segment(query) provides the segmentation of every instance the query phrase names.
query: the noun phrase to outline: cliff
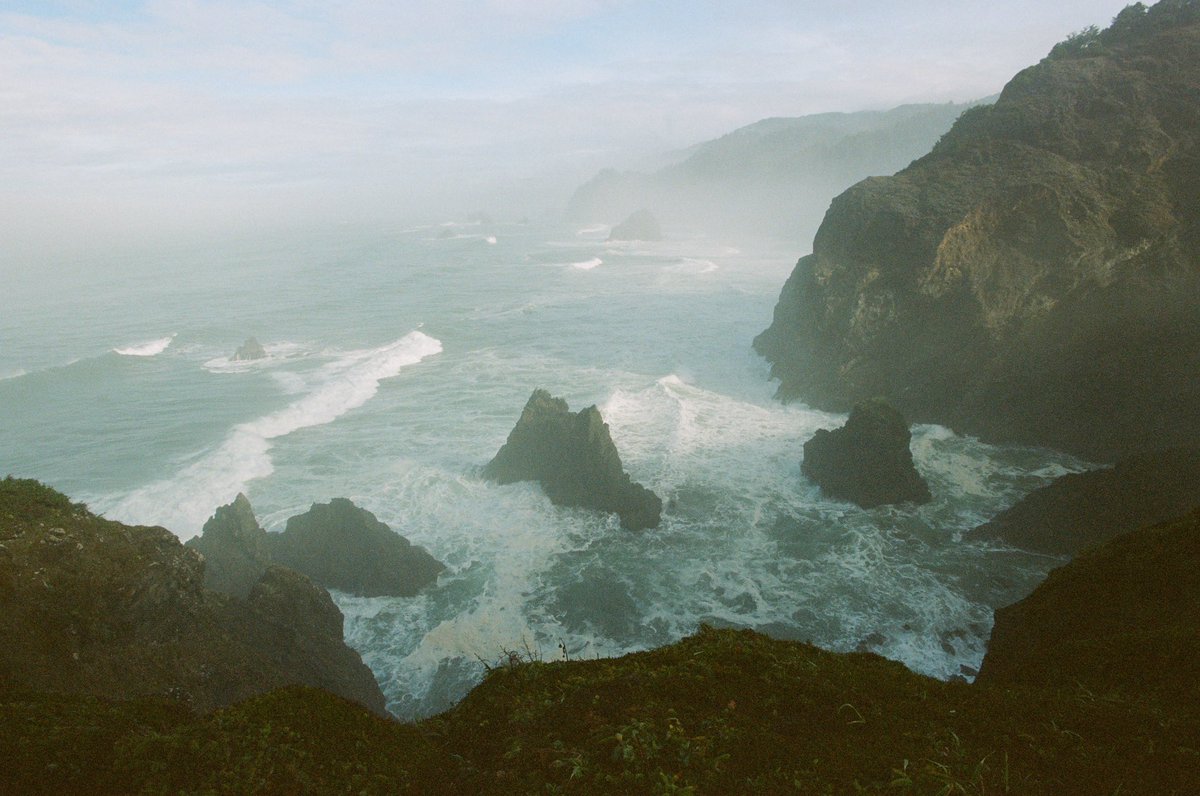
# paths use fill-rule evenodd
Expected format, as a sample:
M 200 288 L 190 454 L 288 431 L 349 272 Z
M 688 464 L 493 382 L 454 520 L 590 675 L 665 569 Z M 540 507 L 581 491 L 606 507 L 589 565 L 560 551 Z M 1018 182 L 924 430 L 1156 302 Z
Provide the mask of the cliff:
M 8 478 L 0 483 L 0 635 L 0 688 L 88 695 L 112 699 L 155 697 L 173 699 L 202 712 L 293 683 L 322 687 L 382 714 L 385 702 L 373 675 L 342 639 L 342 616 L 327 594 L 298 574 L 274 568 L 259 578 L 243 600 L 203 588 L 204 557 L 163 528 L 126 525 L 101 518 L 37 482 Z
M 1200 431 L 1200 186 L 1200 94 L 1200 7 L 1192 0 L 1164 0 L 1152 8 L 1128 7 L 1104 33 L 1089 31 L 1058 46 L 1047 59 L 1013 77 L 994 105 L 971 108 L 927 155 L 893 177 L 866 179 L 834 199 L 814 240 L 812 255 L 802 258 L 784 286 L 770 327 L 755 340 L 755 348 L 771 362 L 781 398 L 844 411 L 864 397 L 884 394 L 916 422 L 937 422 L 987 439 L 1045 445 L 1100 459 L 1196 440 Z

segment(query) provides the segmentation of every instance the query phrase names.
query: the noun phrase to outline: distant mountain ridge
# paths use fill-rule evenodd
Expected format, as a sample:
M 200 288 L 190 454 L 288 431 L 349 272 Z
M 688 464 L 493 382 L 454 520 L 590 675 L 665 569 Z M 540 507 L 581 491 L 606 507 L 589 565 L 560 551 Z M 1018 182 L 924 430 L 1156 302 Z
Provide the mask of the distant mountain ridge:
M 577 189 L 567 205 L 566 218 L 580 222 L 615 223 L 641 207 L 650 208 L 668 228 L 728 228 L 744 232 L 812 236 L 831 198 L 865 176 L 892 173 L 928 151 L 961 113 L 977 103 L 904 105 L 890 110 L 767 118 L 684 150 L 681 160 L 649 173 L 606 169 Z

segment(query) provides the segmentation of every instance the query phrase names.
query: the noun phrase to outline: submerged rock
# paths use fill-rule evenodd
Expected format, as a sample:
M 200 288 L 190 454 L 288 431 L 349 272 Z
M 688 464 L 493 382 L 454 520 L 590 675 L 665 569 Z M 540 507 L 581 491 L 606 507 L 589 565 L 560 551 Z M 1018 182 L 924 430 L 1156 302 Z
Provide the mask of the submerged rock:
M 823 493 L 833 498 L 851 501 L 864 508 L 904 502 L 927 503 L 932 497 L 925 481 L 916 470 L 910 448 L 911 435 L 908 424 L 897 410 L 884 400 L 876 398 L 857 403 L 843 428 L 833 430 L 819 430 L 804 445 L 802 472 L 820 486 Z
M 266 570 L 243 600 L 203 588 L 205 557 L 163 528 L 131 526 L 101 518 L 38 482 L 8 478 L 0 483 L 0 584 L 0 686 L 120 699 L 168 696 L 202 712 L 289 684 L 314 685 L 383 713 L 385 701 L 372 673 L 342 639 L 340 614 L 327 596 L 297 573 Z
M 651 491 L 632 481 L 624 470 L 607 426 L 595 405 L 572 414 L 564 399 L 554 397 L 539 388 L 533 392 L 507 441 L 483 470 L 484 477 L 503 484 L 536 479 L 553 503 L 617 513 L 623 527 L 638 530 L 657 526 L 660 520 L 662 500 Z
M 414 545 L 380 521 L 370 512 L 356 506 L 346 498 L 335 498 L 327 504 L 314 504 L 307 513 L 290 518 L 283 533 L 268 536 L 272 560 L 305 574 L 323 586 L 362 596 L 413 596 L 422 588 L 436 581 L 437 575 L 446 568 L 422 547 Z
M 262 359 L 267 357 L 266 351 L 256 338 L 252 337 L 246 340 L 242 345 L 237 348 L 233 356 L 233 360 L 237 361 Z
M 633 213 L 622 222 L 612 228 L 608 240 L 613 241 L 661 241 L 663 236 L 660 225 L 656 217 L 648 209 L 641 209 Z
M 998 540 L 1019 548 L 1056 555 L 1070 555 L 1141 527 L 1177 517 L 1200 505 L 1200 447 L 1187 447 L 1136 455 L 1119 461 L 1114 467 L 1064 476 L 1031 493 L 990 521 L 965 534 L 966 538 Z

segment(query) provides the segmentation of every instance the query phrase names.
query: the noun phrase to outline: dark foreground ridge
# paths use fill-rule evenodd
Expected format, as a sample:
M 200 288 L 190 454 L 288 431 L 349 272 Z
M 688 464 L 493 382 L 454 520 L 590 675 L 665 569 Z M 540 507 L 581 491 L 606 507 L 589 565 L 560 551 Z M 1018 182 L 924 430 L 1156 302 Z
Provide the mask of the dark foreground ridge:
M 572 506 L 617 513 L 624 528 L 638 530 L 658 526 L 663 502 L 656 494 L 631 480 L 624 470 L 607 426 L 595 405 L 572 414 L 565 401 L 539 389 L 533 392 L 507 441 L 483 470 L 484 477 L 505 484 L 528 480 L 539 481 L 550 500 L 557 505 Z
M 1019 548 L 1056 555 L 1071 555 L 1138 528 L 1177 517 L 1200 505 L 1200 445 L 1137 455 L 1118 461 L 1114 467 L 1063 476 L 1026 496 L 988 522 L 965 534 L 965 538 L 998 540 Z
M 769 360 L 782 397 L 841 412 L 870 395 L 891 395 L 904 415 L 917 422 L 935 422 L 990 440 L 1038 444 L 1106 461 L 1150 449 L 1192 443 L 1200 432 L 1200 181 L 1200 4 L 1194 0 L 1162 0 L 1152 7 L 1130 5 L 1105 32 L 1087 32 L 1057 46 L 1048 58 L 1013 77 L 994 105 L 969 109 L 929 154 L 892 177 L 866 179 L 834 199 L 813 242 L 813 254 L 800 260 L 781 293 L 771 326 L 755 340 L 755 348 Z
M 34 481 L 7 478 L 0 483 L 0 639 L 0 686 L 12 689 L 79 694 L 114 699 L 167 696 L 201 712 L 290 684 L 316 685 L 383 713 L 384 698 L 370 670 L 343 641 L 342 615 L 326 592 L 299 574 L 276 566 L 263 570 L 242 598 L 204 589 L 204 557 L 161 527 L 130 526 L 96 517 L 83 506 Z
M 908 424 L 900 413 L 884 399 L 877 398 L 857 403 L 843 428 L 818 431 L 804 445 L 802 472 L 820 486 L 823 493 L 835 499 L 848 500 L 866 508 L 882 505 L 908 502 L 922 504 L 933 499 L 927 484 L 916 470 L 910 448 L 911 436 Z
M 87 561 L 108 562 L 121 552 L 120 569 L 146 579 L 163 559 L 154 551 L 163 545 L 192 561 L 195 556 L 149 529 L 110 524 L 35 482 L 9 480 L 0 491 L 0 614 L 6 641 L 0 671 L 0 792 L 39 793 L 731 793 L 1184 794 L 1200 791 L 1200 708 L 1195 699 L 1200 637 L 1200 513 L 1124 536 L 1058 570 L 1028 600 L 999 612 L 995 641 L 976 684 L 932 680 L 870 653 L 838 654 L 744 630 L 706 628 L 676 644 L 615 659 L 553 662 L 508 659 L 453 710 L 415 725 L 397 724 L 323 691 L 289 686 L 207 714 L 190 711 L 185 700 L 138 698 L 179 692 L 129 686 L 153 674 L 188 680 L 188 667 L 152 672 L 131 644 L 112 656 L 106 683 L 32 678 L 50 649 L 61 650 L 55 668 L 69 670 L 70 636 L 46 631 L 90 613 L 86 636 L 97 637 L 120 616 L 145 640 L 167 620 L 155 609 L 135 614 L 99 580 L 87 581 L 64 601 L 38 579 L 63 587 L 59 569 L 85 566 L 70 550 L 88 529 Z M 173 594 L 199 577 L 185 566 L 152 576 L 150 594 Z M 209 676 L 232 693 L 244 692 L 245 670 L 218 667 Z M 150 547 L 131 549 L 129 540 L 144 540 Z M 38 623 L 12 620 L 36 612 Z M 287 600 L 301 614 L 310 607 Z

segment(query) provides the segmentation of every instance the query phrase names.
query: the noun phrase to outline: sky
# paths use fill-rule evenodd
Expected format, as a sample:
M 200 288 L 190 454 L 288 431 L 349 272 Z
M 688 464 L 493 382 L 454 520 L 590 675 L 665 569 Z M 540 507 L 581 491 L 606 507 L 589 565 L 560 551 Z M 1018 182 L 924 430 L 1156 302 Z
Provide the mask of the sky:
M 497 217 L 555 213 L 573 186 L 604 166 L 628 167 L 654 155 L 712 138 L 762 118 L 895 107 L 910 102 L 968 101 L 997 93 L 1015 72 L 1042 59 L 1054 43 L 1089 25 L 1106 26 L 1125 0 L 934 1 L 684 0 L 106 0 L 0 0 L 0 236 L 33 244 L 95 236 L 330 222 L 388 222 L 484 210 Z

